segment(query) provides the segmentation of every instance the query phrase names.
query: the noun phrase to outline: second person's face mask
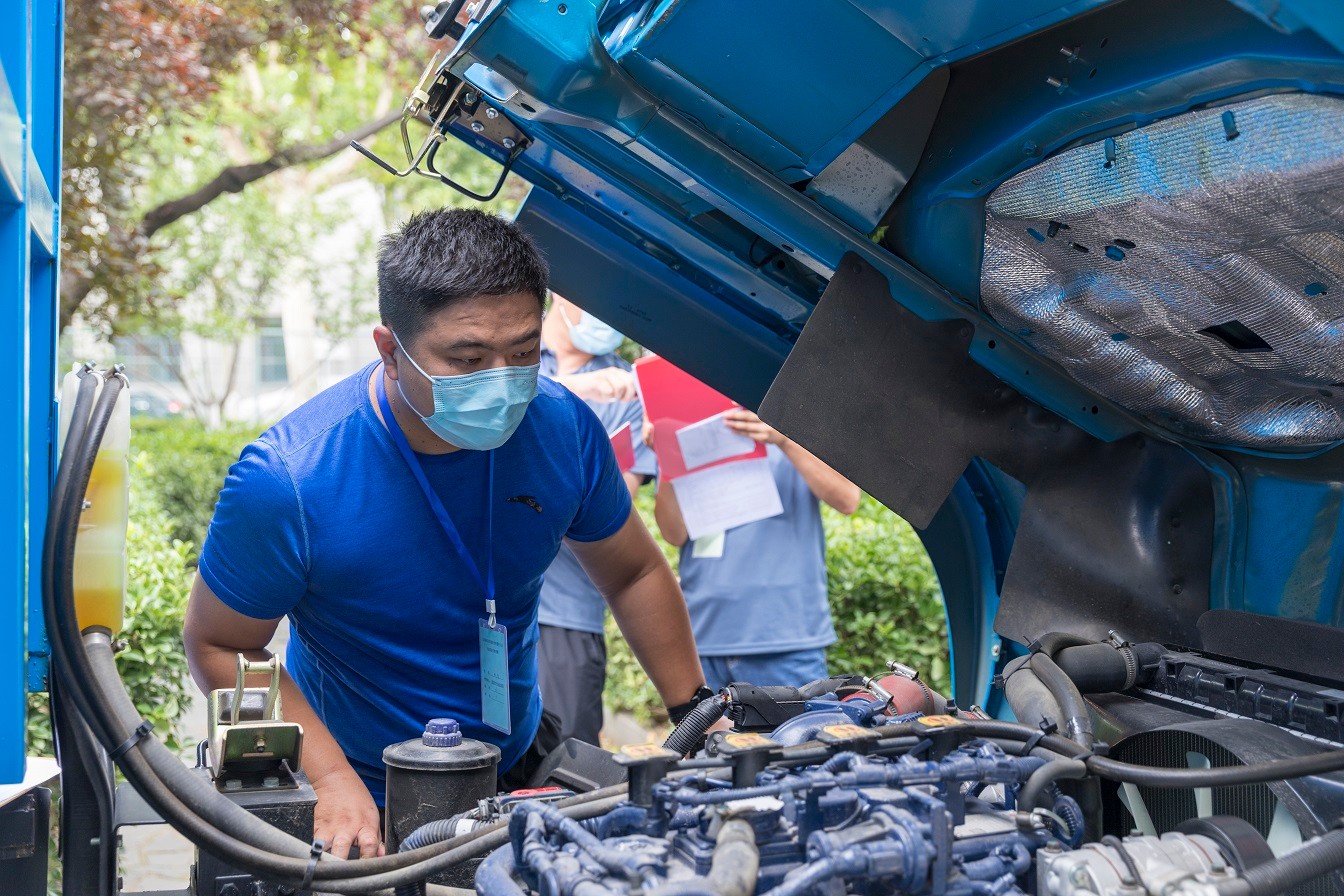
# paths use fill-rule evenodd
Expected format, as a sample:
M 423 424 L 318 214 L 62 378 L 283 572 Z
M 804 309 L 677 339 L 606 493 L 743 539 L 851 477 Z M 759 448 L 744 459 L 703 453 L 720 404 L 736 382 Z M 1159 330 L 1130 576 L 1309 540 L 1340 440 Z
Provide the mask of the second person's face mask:
M 623 334 L 586 312 L 579 311 L 579 319 L 577 323 L 571 323 L 569 315 L 562 309 L 561 316 L 567 327 L 571 341 L 578 350 L 595 356 L 599 356 L 615 351 L 624 341 Z
M 490 450 L 505 444 L 519 426 L 536 391 L 539 365 L 499 367 L 456 376 L 431 376 L 411 357 L 394 333 L 397 345 L 416 371 L 431 383 L 434 399 L 434 411 L 426 416 L 407 399 L 398 378 L 398 389 L 403 400 L 417 413 L 428 428 L 447 443 L 469 450 Z

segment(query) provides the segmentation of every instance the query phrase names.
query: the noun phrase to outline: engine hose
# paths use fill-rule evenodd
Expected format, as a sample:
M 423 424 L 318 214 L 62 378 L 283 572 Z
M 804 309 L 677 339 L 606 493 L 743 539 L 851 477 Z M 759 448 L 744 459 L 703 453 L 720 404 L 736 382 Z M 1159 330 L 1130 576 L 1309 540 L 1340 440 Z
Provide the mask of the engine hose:
M 1029 649 L 1033 652 L 1042 652 L 1053 659 L 1063 649 L 1097 643 L 1085 637 L 1069 633 L 1056 631 L 1043 634 L 1029 645 Z
M 728 706 L 728 698 L 724 695 L 716 695 L 699 702 L 676 726 L 666 739 L 662 747 L 680 755 L 687 755 L 697 748 L 711 726 L 723 716 Z
M 777 886 L 766 892 L 765 896 L 801 896 L 812 891 L 815 886 L 843 874 L 842 863 L 856 851 L 852 848 L 842 853 L 830 855 L 811 862 L 786 876 Z
M 1240 878 L 1218 883 L 1217 888 L 1220 896 L 1272 896 L 1300 884 L 1344 867 L 1344 829 L 1334 829 L 1290 852 L 1245 871 Z
M 399 844 L 398 851 L 405 852 L 453 838 L 457 824 L 470 813 L 459 813 L 449 818 L 430 822 L 415 829 Z M 426 896 L 426 881 L 417 881 L 395 888 L 395 896 Z
M 1095 755 L 1060 735 L 1048 735 L 1038 739 L 1037 746 L 1065 757 L 1084 760 L 1090 773 L 1109 780 L 1167 789 L 1201 788 L 1268 783 L 1344 770 L 1344 749 L 1333 749 L 1309 755 L 1270 760 L 1249 765 L 1203 768 L 1146 766 Z M 967 736 L 1023 742 L 1035 741 L 1041 732 L 1033 727 L 1011 722 L 966 719 L 961 722 Z
M 1054 801 L 1053 810 L 1056 814 L 1063 818 L 1069 830 L 1068 846 L 1075 849 L 1081 847 L 1085 834 L 1085 821 L 1082 810 L 1077 801 L 1063 794 L 1057 785 L 1052 785 L 1051 792 Z
M 1251 765 L 1208 768 L 1161 768 L 1132 764 L 1108 758 L 1095 756 L 1086 760 L 1091 771 L 1098 776 L 1112 780 L 1144 786 L 1164 788 L 1203 788 L 1268 783 L 1344 770 L 1344 749 L 1333 749 L 1325 752 L 1258 763 Z
M 1011 661 L 1004 671 L 1004 693 L 1007 701 L 1017 719 L 1026 725 L 1048 722 L 1058 723 L 1064 716 L 1064 712 L 1050 690 L 1042 683 L 1029 666 L 1030 656 L 1024 656 Z
M 754 830 L 749 822 L 740 818 L 730 818 L 722 824 L 718 832 L 709 871 L 706 877 L 667 883 L 652 890 L 648 896 L 751 896 L 755 893 L 759 870 L 760 855 Z
M 1064 717 L 1065 729 L 1069 737 L 1084 747 L 1090 748 L 1094 741 L 1090 711 L 1077 687 L 1049 656 L 1043 653 L 1032 654 L 1029 664 L 1032 672 L 1049 691 L 1060 707 Z
M 475 880 L 475 892 L 481 896 L 524 896 L 524 892 L 515 879 L 516 867 L 512 845 L 506 845 L 491 852 L 478 867 Z
M 1030 774 L 1017 796 L 1017 808 L 1019 812 L 1029 813 L 1039 806 L 1040 796 L 1060 780 L 1069 779 L 1075 780 L 1085 777 L 1088 773 L 1088 767 L 1083 761 L 1075 759 L 1056 759 L 1047 762 Z

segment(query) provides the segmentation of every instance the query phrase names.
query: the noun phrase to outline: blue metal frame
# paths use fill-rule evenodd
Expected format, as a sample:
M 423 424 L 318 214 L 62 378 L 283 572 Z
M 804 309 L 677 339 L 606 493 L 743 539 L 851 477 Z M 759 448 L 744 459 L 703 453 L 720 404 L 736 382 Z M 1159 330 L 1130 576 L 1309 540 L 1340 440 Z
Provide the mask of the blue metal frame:
M 20 781 L 25 771 L 26 695 L 29 689 L 45 689 L 46 637 L 41 613 L 38 568 L 52 470 L 58 274 L 61 106 L 64 9 L 59 0 L 23 0 L 5 5 L 0 13 L 0 329 L 12 370 L 3 378 L 0 416 L 0 784 Z
M 879 1 L 571 0 L 539 4 L 502 0 L 482 8 L 447 64 L 451 72 L 482 91 L 531 141 L 513 169 L 535 186 L 520 217 L 551 251 L 558 288 L 582 297 L 595 313 L 749 406 L 757 405 L 842 256 L 852 251 L 885 274 L 894 299 L 927 320 L 962 318 L 975 325 L 972 358 L 1028 397 L 1104 441 L 1144 430 L 1161 439 L 1173 438 L 1088 391 L 978 309 L 984 199 L 1001 181 L 1058 150 L 1215 101 L 1268 89 L 1344 93 L 1344 10 L 1329 0 L 1185 0 L 1178 8 L 1201 27 L 1154 27 L 1153 10 L 1178 11 L 1147 0 L 963 0 L 950 16 L 945 5 Z M 1303 453 L 1277 459 L 1185 442 L 1211 473 L 1217 511 L 1212 589 L 1214 605 L 1344 623 L 1344 490 L 1340 475 Z M 924 536 L 947 597 L 958 696 L 981 700 L 1002 646 L 989 628 L 1021 498 L 1015 484 L 977 461 Z M 876 244 L 863 218 L 803 181 L 824 171 L 933 71 L 956 66 L 963 75 L 989 52 L 1030 74 L 1035 90 L 986 78 L 967 94 L 967 78 L 946 88 L 944 120 L 964 123 L 917 147 L 919 161 L 888 221 L 894 252 Z M 1056 37 L 1111 51 L 1078 68 Z M 1045 77 L 1058 69 L 1075 77 L 1071 90 L 1049 90 Z

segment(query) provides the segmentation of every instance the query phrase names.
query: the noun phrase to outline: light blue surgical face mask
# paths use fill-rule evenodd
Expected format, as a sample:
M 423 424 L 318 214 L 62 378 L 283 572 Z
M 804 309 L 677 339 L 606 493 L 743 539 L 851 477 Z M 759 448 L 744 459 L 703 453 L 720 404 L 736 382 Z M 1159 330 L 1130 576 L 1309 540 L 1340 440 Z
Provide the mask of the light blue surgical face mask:
M 397 386 L 403 400 L 418 414 L 429 429 L 446 442 L 467 450 L 490 450 L 505 444 L 519 426 L 536 391 L 539 365 L 499 367 L 456 376 L 432 376 L 426 373 L 409 354 L 394 333 L 399 348 L 414 368 L 431 383 L 434 399 L 434 413 L 425 416 L 407 399 L 398 378 Z
M 561 310 L 561 316 L 567 327 L 571 341 L 578 350 L 595 356 L 599 356 L 615 351 L 624 341 L 623 334 L 586 312 L 580 312 L 579 323 L 571 323 L 568 316 Z

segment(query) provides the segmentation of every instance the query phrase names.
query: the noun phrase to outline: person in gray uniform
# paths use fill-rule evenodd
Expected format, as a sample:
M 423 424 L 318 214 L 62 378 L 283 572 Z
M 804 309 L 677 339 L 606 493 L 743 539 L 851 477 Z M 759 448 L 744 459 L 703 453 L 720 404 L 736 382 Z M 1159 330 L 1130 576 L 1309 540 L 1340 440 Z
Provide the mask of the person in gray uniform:
M 597 746 L 603 719 L 602 697 L 606 668 L 606 648 L 603 634 L 605 603 L 568 546 L 563 546 L 546 573 L 540 594 L 539 627 L 539 682 L 544 708 L 560 718 L 562 738 L 574 737 Z M 629 422 L 634 444 L 635 466 L 623 475 L 632 496 L 641 484 L 657 473 L 653 454 L 641 438 L 643 414 L 630 365 L 614 353 L 623 341 L 622 334 L 553 292 L 551 305 L 542 325 L 541 373 L 566 387 L 591 407 L 610 436 Z
M 660 481 L 655 504 L 655 519 L 665 540 L 680 548 L 680 578 L 708 687 L 715 689 L 736 681 L 760 685 L 797 685 L 827 677 L 826 648 L 836 640 L 829 608 L 825 541 L 820 508 L 822 501 L 846 516 L 858 510 L 860 488 L 744 407 L 724 414 L 729 429 L 764 445 L 783 508 L 782 514 L 690 540 L 671 482 Z

